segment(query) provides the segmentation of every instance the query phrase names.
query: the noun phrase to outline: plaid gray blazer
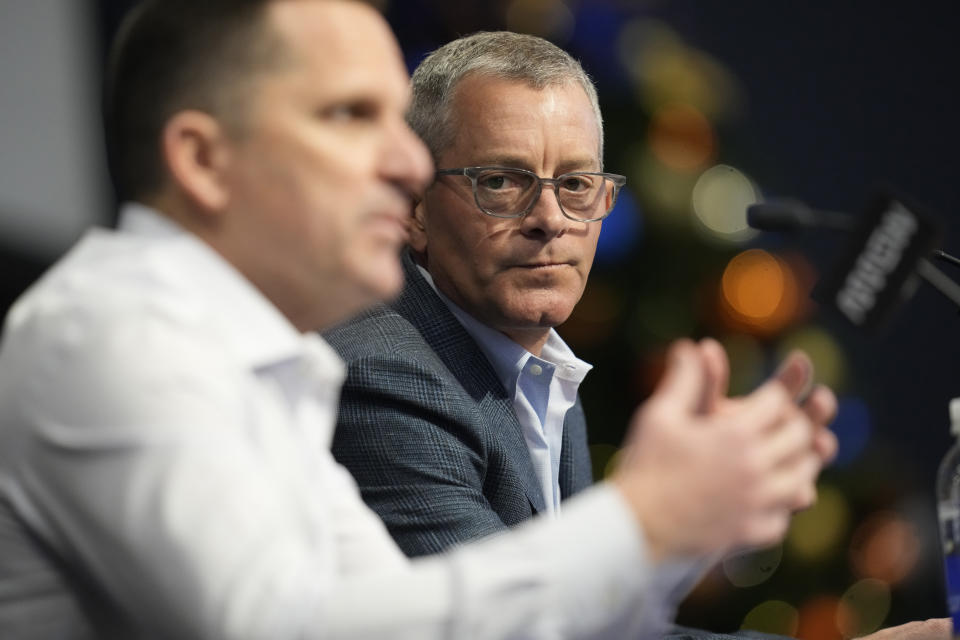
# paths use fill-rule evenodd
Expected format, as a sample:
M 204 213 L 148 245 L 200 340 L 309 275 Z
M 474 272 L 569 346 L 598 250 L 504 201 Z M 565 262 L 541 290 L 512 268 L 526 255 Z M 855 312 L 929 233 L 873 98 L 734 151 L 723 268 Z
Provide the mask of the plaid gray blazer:
M 408 253 L 403 258 L 407 286 L 392 305 L 381 305 L 323 335 L 348 364 L 348 375 L 343 389 L 332 453 L 355 476 L 365 502 L 379 514 L 402 550 L 410 556 L 437 553 L 453 545 L 504 530 L 544 510 L 544 500 L 512 403 L 485 356 L 418 271 Z M 592 483 L 584 414 L 578 399 L 565 418 L 559 482 L 564 499 Z

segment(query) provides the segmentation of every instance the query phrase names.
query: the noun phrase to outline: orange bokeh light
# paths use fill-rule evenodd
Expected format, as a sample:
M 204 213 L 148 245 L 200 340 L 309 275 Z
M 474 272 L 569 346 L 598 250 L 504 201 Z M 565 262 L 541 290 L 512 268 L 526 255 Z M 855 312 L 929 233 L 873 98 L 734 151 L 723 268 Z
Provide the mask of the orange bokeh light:
M 841 606 L 839 599 L 832 596 L 817 596 L 803 605 L 799 610 L 799 618 L 796 637 L 800 640 L 845 640 L 839 628 L 837 623 L 839 607 Z
M 738 254 L 728 264 L 722 276 L 720 289 L 722 311 L 733 327 L 757 334 L 771 334 L 781 330 L 797 318 L 801 307 L 798 279 L 791 264 L 763 250 L 751 249 Z
M 649 129 L 649 143 L 655 157 L 666 166 L 679 171 L 691 171 L 704 166 L 714 159 L 716 150 L 716 137 L 711 124 L 701 112 L 692 106 L 684 104 L 673 104 L 662 108 L 654 114 Z
M 873 578 L 892 585 L 904 579 L 915 567 L 920 555 L 920 537 L 914 525 L 892 512 L 880 512 L 871 517 L 856 530 L 852 539 L 850 551 L 851 564 L 858 575 L 867 578 Z
M 731 260 L 722 276 L 722 288 L 725 299 L 736 312 L 751 319 L 761 320 L 770 317 L 776 310 L 782 301 L 785 287 L 785 276 L 778 260 L 768 252 L 758 249 L 743 252 Z

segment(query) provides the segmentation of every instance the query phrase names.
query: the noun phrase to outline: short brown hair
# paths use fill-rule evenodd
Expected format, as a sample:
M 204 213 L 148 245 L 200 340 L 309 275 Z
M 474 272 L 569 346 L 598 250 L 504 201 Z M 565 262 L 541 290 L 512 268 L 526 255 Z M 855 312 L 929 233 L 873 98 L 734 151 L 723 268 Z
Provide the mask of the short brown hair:
M 211 114 L 235 132 L 242 124 L 252 75 L 277 63 L 282 45 L 265 20 L 266 7 L 272 0 L 146 0 L 131 11 L 122 24 L 110 53 L 104 95 L 104 120 L 110 169 L 121 199 L 138 199 L 154 194 L 168 179 L 160 148 L 160 135 L 171 116 L 184 109 L 197 109 Z

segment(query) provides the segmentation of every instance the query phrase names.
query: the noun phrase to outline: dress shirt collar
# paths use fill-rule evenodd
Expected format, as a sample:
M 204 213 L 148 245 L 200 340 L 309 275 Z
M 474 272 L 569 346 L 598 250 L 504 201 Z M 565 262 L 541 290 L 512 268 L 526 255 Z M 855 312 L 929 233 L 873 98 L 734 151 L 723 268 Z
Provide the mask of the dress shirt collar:
M 506 390 L 513 392 L 516 386 L 519 373 L 527 363 L 528 359 L 536 357 L 504 334 L 482 323 L 449 299 L 437 288 L 429 272 L 418 264 L 417 268 L 429 284 L 480 347 L 492 365 L 498 377 Z M 590 364 L 576 357 L 573 352 L 555 330 L 551 328 L 539 359 L 556 367 L 553 375 L 579 385 L 592 368 Z
M 192 289 L 213 311 L 204 313 L 203 321 L 211 324 L 219 339 L 245 365 L 256 370 L 299 359 L 306 365 L 306 373 L 339 387 L 345 376 L 345 368 L 342 361 L 323 339 L 313 332 L 303 334 L 248 280 L 230 263 L 210 246 L 166 216 L 140 203 L 126 203 L 121 209 L 118 229 L 121 233 L 176 247 L 177 259 L 193 266 L 185 270 L 182 264 L 170 265 L 168 261 L 158 261 L 154 266 L 164 279 L 176 285 Z M 189 273 L 189 281 L 182 276 Z

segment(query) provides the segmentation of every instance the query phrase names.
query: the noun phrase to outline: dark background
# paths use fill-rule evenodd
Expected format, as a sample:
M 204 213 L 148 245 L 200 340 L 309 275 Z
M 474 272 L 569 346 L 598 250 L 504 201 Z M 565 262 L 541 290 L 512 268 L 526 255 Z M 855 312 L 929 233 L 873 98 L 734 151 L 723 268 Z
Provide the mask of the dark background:
M 715 570 L 680 613 L 683 623 L 722 630 L 738 628 L 744 621 L 821 640 L 842 636 L 835 621 L 837 610 L 859 612 L 861 630 L 946 614 L 938 554 L 934 487 L 937 464 L 949 445 L 947 402 L 960 393 L 960 318 L 951 303 L 925 284 L 877 335 L 850 330 L 832 315 L 813 306 L 795 313 L 778 328 L 743 325 L 722 312 L 718 281 L 731 257 L 755 247 L 805 263 L 810 275 L 800 281 L 802 298 L 843 247 L 843 238 L 829 232 L 808 232 L 795 236 L 769 235 L 738 243 L 711 242 L 648 193 L 636 157 L 645 147 L 656 111 L 619 50 L 625 28 L 637 21 L 659 28 L 634 31 L 633 42 L 644 34 L 668 33 L 718 92 L 728 92 L 727 106 L 709 115 L 717 150 L 698 172 L 718 162 L 733 166 L 751 177 L 765 197 L 791 196 L 820 207 L 857 213 L 877 183 L 893 184 L 937 213 L 944 229 L 940 247 L 960 254 L 960 238 L 953 222 L 960 203 L 960 122 L 957 115 L 956 63 L 960 58 L 960 10 L 949 0 L 920 0 L 908 3 L 855 1 L 790 3 L 750 0 L 737 2 L 561 0 L 469 2 L 396 0 L 380 3 L 412 65 L 437 45 L 474 30 L 512 28 L 546 35 L 580 59 L 597 82 L 606 121 L 606 169 L 628 175 L 630 188 L 605 229 L 591 284 L 573 319 L 560 330 L 577 351 L 596 366 L 582 388 L 599 475 L 620 440 L 631 410 L 648 393 L 664 347 L 673 337 L 714 335 L 731 347 L 734 367 L 746 372 L 734 380 L 739 392 L 766 376 L 788 344 L 805 344 L 797 335 L 819 335 L 814 360 L 841 397 L 841 463 L 824 473 L 822 484 L 846 518 L 819 514 L 807 530 L 793 533 L 761 583 L 736 587 L 736 567 Z M 0 312 L 49 264 L 9 245 L 0 250 Z M 102 55 L 128 0 L 94 1 Z M 832 526 L 838 531 L 829 545 L 812 556 L 798 553 L 792 541 L 822 533 Z M 522 22 L 524 10 L 544 19 Z

